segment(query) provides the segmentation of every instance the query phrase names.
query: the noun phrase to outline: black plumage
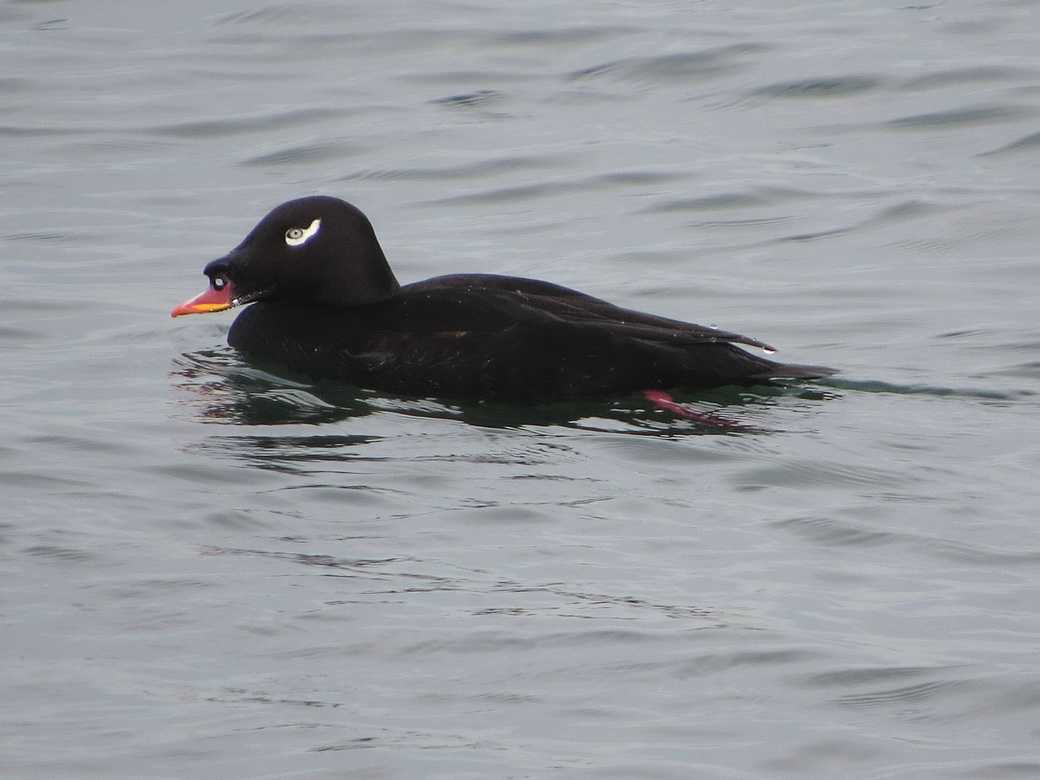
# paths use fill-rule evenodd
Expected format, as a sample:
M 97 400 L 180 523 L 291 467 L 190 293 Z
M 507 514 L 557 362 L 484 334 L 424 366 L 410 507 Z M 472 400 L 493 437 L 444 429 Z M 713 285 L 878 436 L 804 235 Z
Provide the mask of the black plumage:
M 308 197 L 277 206 L 229 255 L 206 266 L 212 289 L 174 310 L 175 315 L 251 303 L 232 324 L 228 343 L 245 353 L 314 377 L 338 379 L 360 386 L 407 395 L 533 401 L 610 395 L 653 388 L 697 387 L 760 383 L 776 378 L 815 378 L 833 373 L 832 369 L 779 363 L 741 349 L 740 344 L 770 351 L 764 343 L 733 333 L 625 309 L 585 294 L 544 281 L 484 274 L 446 275 L 403 286 L 397 284 L 367 218 L 356 207 L 332 197 Z

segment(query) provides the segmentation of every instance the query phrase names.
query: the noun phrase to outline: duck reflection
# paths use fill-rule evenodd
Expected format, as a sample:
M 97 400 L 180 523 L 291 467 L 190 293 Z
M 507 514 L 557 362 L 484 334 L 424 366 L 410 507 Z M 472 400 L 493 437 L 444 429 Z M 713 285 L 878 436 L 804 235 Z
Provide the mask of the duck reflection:
M 459 421 L 484 428 L 520 428 L 550 426 L 654 436 L 721 435 L 769 432 L 762 424 L 764 408 L 783 402 L 824 400 L 832 395 L 819 387 L 774 385 L 754 387 L 727 387 L 699 391 L 694 395 L 680 395 L 663 404 L 659 398 L 636 395 L 617 399 L 558 402 L 537 405 L 494 402 L 449 403 L 435 400 L 394 397 L 335 382 L 315 382 L 274 372 L 245 361 L 230 347 L 184 353 L 174 359 L 170 374 L 182 408 L 198 421 L 255 426 L 306 424 L 322 425 L 387 412 L 417 417 Z M 358 444 L 373 440 L 370 436 L 349 439 Z

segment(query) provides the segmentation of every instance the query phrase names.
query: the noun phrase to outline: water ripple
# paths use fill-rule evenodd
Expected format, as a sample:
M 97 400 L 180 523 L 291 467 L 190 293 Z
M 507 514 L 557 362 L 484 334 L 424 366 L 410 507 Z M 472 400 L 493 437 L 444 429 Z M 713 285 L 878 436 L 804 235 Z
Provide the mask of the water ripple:
M 744 191 L 733 191 L 689 198 L 675 198 L 647 207 L 644 211 L 652 213 L 663 213 L 689 211 L 708 211 L 751 208 L 779 203 L 788 200 L 808 199 L 822 197 L 823 194 L 778 187 L 765 187 Z
M 953 691 L 968 688 L 972 682 L 962 679 L 929 681 L 901 687 L 868 691 L 840 696 L 836 699 L 837 703 L 850 706 L 868 708 L 887 706 L 892 704 L 913 703 L 918 704 L 932 700 Z
M 276 166 L 293 165 L 326 161 L 359 155 L 365 150 L 354 142 L 338 141 L 322 141 L 312 143 L 295 145 L 244 159 L 239 164 L 247 166 Z
M 307 108 L 248 116 L 226 117 L 208 120 L 195 120 L 157 125 L 141 128 L 142 132 L 158 135 L 183 138 L 204 137 L 217 137 L 247 133 L 265 133 L 275 129 L 281 129 L 325 120 L 345 117 L 355 112 L 347 109 Z
M 845 687 L 867 685 L 886 681 L 934 675 L 940 668 L 911 666 L 901 667 L 889 667 L 857 667 L 810 674 L 804 678 L 804 684 L 816 687 Z
M 573 155 L 528 155 L 526 156 L 509 156 L 436 167 L 421 167 L 378 169 L 363 169 L 342 177 L 336 181 L 371 180 L 398 180 L 439 181 L 453 179 L 482 179 L 494 176 L 530 170 L 547 170 L 556 169 L 573 161 Z
M 607 173 L 584 178 L 542 182 L 496 188 L 433 200 L 429 204 L 448 205 L 468 205 L 488 203 L 511 202 L 536 199 L 564 194 L 569 192 L 593 189 L 623 188 L 673 180 L 682 177 L 681 173 L 649 170 L 633 170 Z
M 898 130 L 928 130 L 977 126 L 1008 122 L 1036 115 L 1036 109 L 1010 104 L 993 105 L 958 108 L 942 111 L 911 115 L 890 120 L 882 126 Z
M 775 521 L 777 527 L 793 530 L 819 543 L 830 545 L 844 545 L 867 546 L 888 544 L 900 540 L 900 535 L 891 532 L 861 528 L 829 517 L 799 517 Z
M 849 463 L 817 462 L 803 460 L 767 466 L 758 466 L 750 468 L 737 475 L 734 481 L 741 489 L 758 488 L 769 486 L 799 487 L 876 487 L 906 484 L 908 477 L 903 471 Z
M 1034 153 L 1040 145 L 1040 131 L 1026 135 L 1009 143 L 991 150 L 983 153 L 979 156 L 999 155 L 1015 153 Z
M 991 65 L 981 65 L 972 67 L 954 68 L 930 73 L 908 79 L 899 86 L 903 90 L 922 90 L 952 87 L 962 87 L 971 83 L 1000 83 L 1035 78 L 1036 72 L 1030 69 Z
M 79 549 L 54 545 L 35 545 L 22 550 L 23 554 L 50 559 L 55 561 L 72 562 L 90 562 L 94 561 L 95 557 L 92 553 Z
M 685 82 L 695 79 L 705 79 L 732 72 L 746 66 L 746 57 L 770 51 L 772 47 L 756 43 L 742 43 L 693 51 L 681 52 L 645 57 L 636 57 L 605 62 L 570 72 L 566 77 L 571 80 L 584 80 L 606 78 L 623 81 L 632 81 L 650 83 Z
M 635 32 L 637 28 L 620 26 L 583 26 L 572 27 L 545 28 L 491 33 L 491 45 L 521 46 L 529 46 L 541 49 L 548 47 L 560 47 L 564 48 L 611 39 Z
M 853 74 L 844 76 L 830 76 L 779 82 L 756 88 L 750 91 L 749 95 L 773 98 L 834 98 L 851 96 L 878 89 L 887 82 L 883 77 L 869 75 Z
M 434 99 L 430 101 L 432 104 L 441 105 L 451 108 L 470 108 L 484 105 L 502 100 L 504 96 L 501 92 L 489 89 L 483 89 L 472 92 L 454 95 L 446 97 Z
M 1002 549 L 992 545 L 962 542 L 930 535 L 900 531 L 893 531 L 871 528 L 835 518 L 818 516 L 790 518 L 773 522 L 776 527 L 793 531 L 806 538 L 823 545 L 867 547 L 897 544 L 929 557 L 981 566 L 1031 566 L 1040 562 L 1040 548 L 1022 549 Z M 902 496 L 887 491 L 877 496 L 888 501 L 910 501 L 916 504 L 928 503 L 920 495 Z

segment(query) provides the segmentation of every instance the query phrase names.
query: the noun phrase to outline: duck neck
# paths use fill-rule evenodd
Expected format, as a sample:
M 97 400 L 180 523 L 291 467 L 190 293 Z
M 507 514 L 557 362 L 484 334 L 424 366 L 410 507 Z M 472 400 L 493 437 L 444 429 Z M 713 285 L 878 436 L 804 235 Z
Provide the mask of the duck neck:
M 351 261 L 338 264 L 333 278 L 328 280 L 316 297 L 319 303 L 333 306 L 348 307 L 380 302 L 393 297 L 398 293 L 400 286 L 387 261 L 378 243 L 374 241 L 363 249 L 363 257 L 358 257 L 358 249 L 354 249 Z

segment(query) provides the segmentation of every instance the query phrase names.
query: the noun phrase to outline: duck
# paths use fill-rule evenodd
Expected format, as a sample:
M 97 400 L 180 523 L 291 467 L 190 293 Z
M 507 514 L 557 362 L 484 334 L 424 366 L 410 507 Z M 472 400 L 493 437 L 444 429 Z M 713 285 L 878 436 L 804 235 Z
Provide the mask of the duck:
M 206 290 L 172 309 L 172 317 L 242 308 L 228 331 L 228 344 L 248 358 L 319 380 L 334 380 L 367 389 L 399 395 L 463 400 L 541 402 L 624 395 L 639 392 L 761 384 L 781 380 L 814 380 L 836 373 L 829 367 L 780 363 L 763 356 L 776 351 L 766 343 L 740 334 L 625 308 L 561 285 L 535 279 L 482 273 L 449 274 L 401 286 L 391 269 L 369 219 L 357 207 L 341 199 L 323 195 L 293 199 L 274 208 L 229 253 L 205 265 Z

